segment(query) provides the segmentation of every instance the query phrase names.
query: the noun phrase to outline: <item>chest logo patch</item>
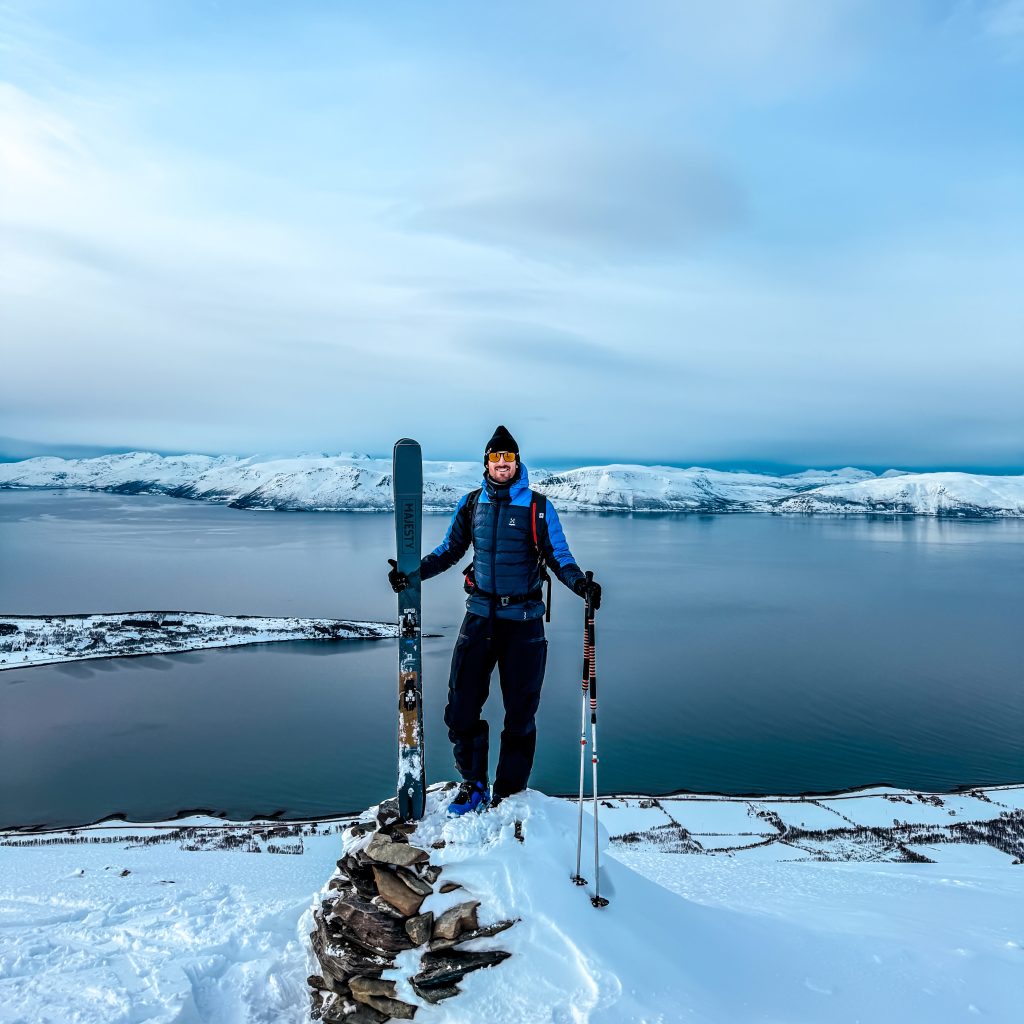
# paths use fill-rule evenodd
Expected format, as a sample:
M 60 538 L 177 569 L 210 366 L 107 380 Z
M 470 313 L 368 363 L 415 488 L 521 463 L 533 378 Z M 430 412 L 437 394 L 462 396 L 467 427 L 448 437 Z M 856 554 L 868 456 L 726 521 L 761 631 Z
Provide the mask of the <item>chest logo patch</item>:
M 515 526 L 515 517 L 511 517 L 509 521 L 509 526 Z

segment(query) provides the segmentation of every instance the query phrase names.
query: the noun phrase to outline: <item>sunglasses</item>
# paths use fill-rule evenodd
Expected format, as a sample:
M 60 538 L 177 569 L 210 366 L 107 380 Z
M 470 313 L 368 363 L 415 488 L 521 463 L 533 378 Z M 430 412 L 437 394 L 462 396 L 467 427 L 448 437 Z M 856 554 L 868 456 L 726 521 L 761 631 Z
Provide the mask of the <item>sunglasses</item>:
M 487 458 L 490 463 L 495 464 L 503 460 L 508 463 L 515 463 L 518 457 L 516 453 L 512 452 L 487 452 Z

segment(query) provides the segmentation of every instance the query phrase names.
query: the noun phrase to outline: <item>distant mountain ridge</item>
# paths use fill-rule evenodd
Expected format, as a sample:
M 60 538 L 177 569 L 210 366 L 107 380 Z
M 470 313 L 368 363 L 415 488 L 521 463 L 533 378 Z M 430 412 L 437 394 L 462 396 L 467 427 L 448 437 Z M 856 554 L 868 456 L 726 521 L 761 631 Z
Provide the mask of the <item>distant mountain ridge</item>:
M 851 467 L 835 470 L 808 470 L 788 475 L 640 465 L 616 464 L 554 472 L 531 468 L 531 482 L 565 511 L 722 513 L 727 512 L 900 514 L 961 518 L 1024 517 L 1024 476 L 1003 476 L 950 472 L 913 473 L 892 469 L 880 475 Z M 176 498 L 223 503 L 238 508 L 290 511 L 389 511 L 391 507 L 391 462 L 354 452 L 336 454 L 314 453 L 296 456 L 163 456 L 143 451 L 81 459 L 41 457 L 0 465 L 0 489 L 77 489 L 126 494 L 164 494 Z M 431 511 L 451 511 L 461 495 L 481 484 L 480 462 L 424 462 L 424 506 Z

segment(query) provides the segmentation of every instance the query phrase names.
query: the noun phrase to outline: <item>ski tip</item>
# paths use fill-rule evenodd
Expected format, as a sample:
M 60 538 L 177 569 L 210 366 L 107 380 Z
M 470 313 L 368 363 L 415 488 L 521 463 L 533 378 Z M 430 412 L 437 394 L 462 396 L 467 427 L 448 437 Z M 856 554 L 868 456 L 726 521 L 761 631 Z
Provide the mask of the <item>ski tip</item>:
M 396 441 L 394 447 L 396 448 L 403 446 L 414 446 L 419 447 L 419 442 L 413 439 L 405 437 Z

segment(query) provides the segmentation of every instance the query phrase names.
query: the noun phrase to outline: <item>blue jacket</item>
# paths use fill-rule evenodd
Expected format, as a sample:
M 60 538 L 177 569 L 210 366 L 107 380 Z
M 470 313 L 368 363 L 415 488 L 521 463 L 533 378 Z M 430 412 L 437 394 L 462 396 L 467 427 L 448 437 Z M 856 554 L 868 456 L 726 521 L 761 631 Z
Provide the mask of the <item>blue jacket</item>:
M 538 549 L 544 562 L 570 590 L 584 575 L 570 552 L 556 511 L 549 501 L 538 507 L 536 548 L 533 541 L 533 524 L 531 518 L 531 490 L 526 466 L 520 462 L 520 469 L 510 486 L 499 487 L 485 475 L 470 523 L 469 493 L 459 500 L 443 542 L 421 561 L 421 579 L 426 580 L 454 566 L 466 553 L 471 543 L 474 548 L 473 564 L 477 591 L 467 598 L 467 611 L 482 616 L 494 615 L 504 619 L 529 620 L 544 615 L 544 604 L 540 597 L 541 571 Z M 528 595 L 531 599 L 501 606 L 500 597 Z

